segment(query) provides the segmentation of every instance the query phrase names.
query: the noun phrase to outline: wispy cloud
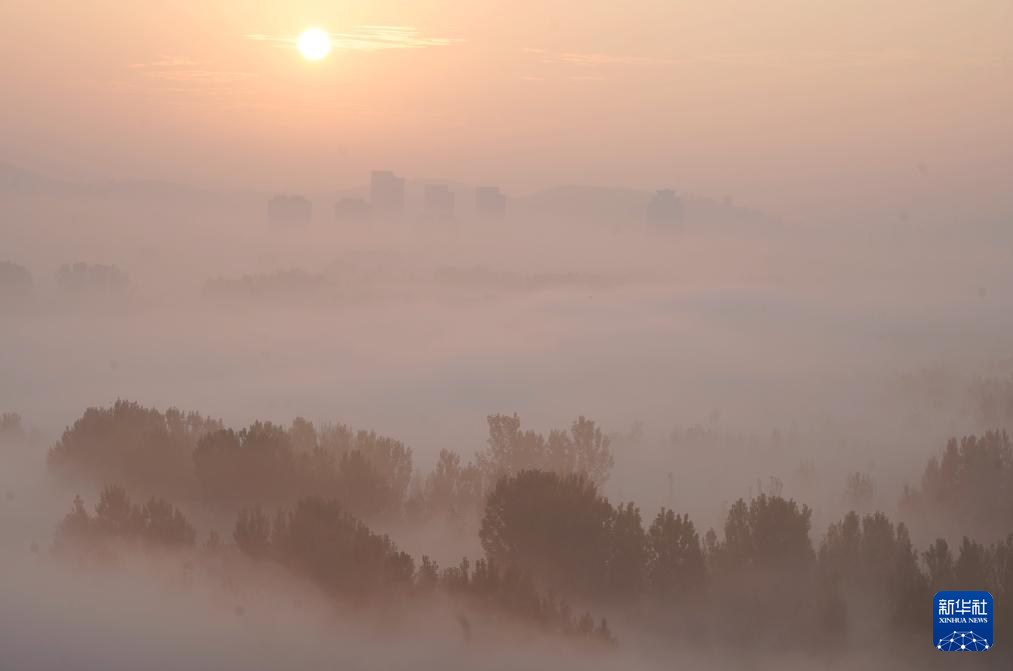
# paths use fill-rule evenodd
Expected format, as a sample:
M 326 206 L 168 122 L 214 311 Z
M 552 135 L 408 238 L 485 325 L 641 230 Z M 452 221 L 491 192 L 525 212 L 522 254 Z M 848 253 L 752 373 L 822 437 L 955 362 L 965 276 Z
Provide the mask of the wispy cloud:
M 125 88 L 143 97 L 155 96 L 165 104 L 176 105 L 211 105 L 217 107 L 248 107 L 250 103 L 250 83 L 257 77 L 256 73 L 215 67 L 213 63 L 205 63 L 185 57 L 171 56 L 160 56 L 150 61 L 134 63 L 126 66 L 130 75 L 109 83 L 114 86 Z
M 196 61 L 184 58 L 162 56 L 155 60 L 150 62 L 135 63 L 128 66 L 133 69 L 154 69 L 175 68 L 199 65 Z
M 541 63 L 551 63 L 592 66 L 617 65 L 652 66 L 673 64 L 674 60 L 644 56 L 620 55 L 596 52 L 559 52 L 536 48 L 524 48 L 524 52 L 535 55 Z
M 190 82 L 196 84 L 224 84 L 247 80 L 256 77 L 254 73 L 241 71 L 216 69 L 187 58 L 164 56 L 150 62 L 129 64 L 129 68 L 138 72 L 145 77 L 175 82 Z
M 462 39 L 433 37 L 427 36 L 414 27 L 403 26 L 365 25 L 357 27 L 349 32 L 329 33 L 333 48 L 339 50 L 372 51 L 395 49 L 415 49 L 447 46 L 462 42 Z M 284 36 L 260 34 L 247 34 L 248 39 L 267 42 L 280 47 L 294 47 L 298 40 L 298 36 Z
M 968 59 L 910 49 L 848 50 L 793 50 L 787 49 L 687 54 L 663 58 L 658 57 L 590 52 L 572 52 L 528 47 L 521 50 L 540 63 L 579 67 L 585 70 L 600 69 L 610 66 L 631 66 L 652 67 L 706 65 L 780 69 L 819 69 L 885 67 L 911 65 L 1002 65 L 999 57 L 984 57 Z

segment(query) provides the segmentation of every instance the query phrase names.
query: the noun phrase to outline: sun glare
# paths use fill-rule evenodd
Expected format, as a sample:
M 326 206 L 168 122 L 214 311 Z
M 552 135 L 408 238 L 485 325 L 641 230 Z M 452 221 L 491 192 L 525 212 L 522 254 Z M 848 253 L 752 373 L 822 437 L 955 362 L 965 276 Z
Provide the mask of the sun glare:
M 329 35 L 323 30 L 316 28 L 311 28 L 304 31 L 298 39 L 297 45 L 300 52 L 307 60 L 315 61 L 323 59 L 330 51 L 332 46 Z

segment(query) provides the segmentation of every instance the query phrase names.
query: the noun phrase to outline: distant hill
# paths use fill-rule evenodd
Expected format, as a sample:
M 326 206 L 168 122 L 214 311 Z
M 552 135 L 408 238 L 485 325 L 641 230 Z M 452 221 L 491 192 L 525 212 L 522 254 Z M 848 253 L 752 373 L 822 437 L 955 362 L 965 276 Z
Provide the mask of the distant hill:
M 11 164 L 0 162 L 0 193 L 42 193 L 58 191 L 67 187 L 66 183 L 30 171 Z
M 203 201 L 220 198 L 216 193 L 187 185 L 150 180 L 131 180 L 100 182 L 92 183 L 57 179 L 8 163 L 0 162 L 0 194 L 32 194 L 58 196 L 108 196 L 147 199 L 199 200 Z

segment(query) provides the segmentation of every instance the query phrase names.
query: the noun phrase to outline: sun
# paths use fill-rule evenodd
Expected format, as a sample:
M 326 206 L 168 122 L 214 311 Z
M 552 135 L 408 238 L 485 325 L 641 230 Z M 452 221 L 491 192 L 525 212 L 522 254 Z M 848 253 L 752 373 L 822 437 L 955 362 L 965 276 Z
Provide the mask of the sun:
M 315 61 L 320 60 L 327 56 L 332 47 L 331 41 L 328 33 L 318 28 L 311 28 L 304 31 L 299 37 L 297 43 L 298 49 L 306 60 Z

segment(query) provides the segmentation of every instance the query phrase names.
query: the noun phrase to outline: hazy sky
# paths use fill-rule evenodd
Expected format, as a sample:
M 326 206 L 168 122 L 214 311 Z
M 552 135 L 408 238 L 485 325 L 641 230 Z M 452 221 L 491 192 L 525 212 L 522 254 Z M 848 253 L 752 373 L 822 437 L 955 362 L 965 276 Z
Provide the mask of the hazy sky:
M 0 80 L 4 87 L 4 112 L 0 117 L 0 159 L 65 176 L 88 178 L 152 178 L 231 187 L 326 189 L 363 182 L 370 167 L 388 167 L 412 176 L 497 183 L 517 192 L 565 182 L 652 187 L 667 186 L 788 212 L 863 204 L 898 209 L 934 196 L 950 204 L 1002 207 L 1013 166 L 1013 4 L 1008 0 L 633 0 L 619 4 L 613 0 L 376 0 L 369 2 L 212 0 L 199 2 L 6 0 L 0 3 Z M 327 30 L 337 44 L 329 57 L 315 64 L 302 59 L 290 40 L 311 25 Z

